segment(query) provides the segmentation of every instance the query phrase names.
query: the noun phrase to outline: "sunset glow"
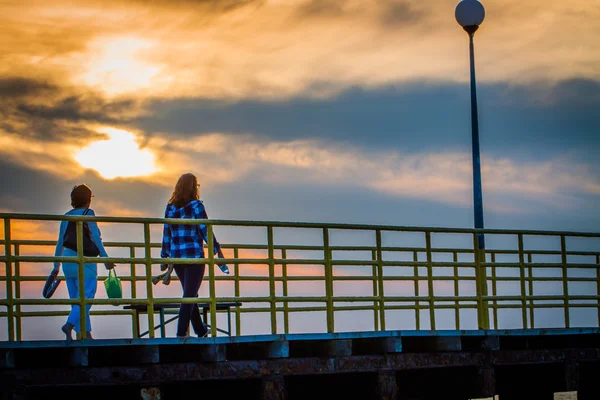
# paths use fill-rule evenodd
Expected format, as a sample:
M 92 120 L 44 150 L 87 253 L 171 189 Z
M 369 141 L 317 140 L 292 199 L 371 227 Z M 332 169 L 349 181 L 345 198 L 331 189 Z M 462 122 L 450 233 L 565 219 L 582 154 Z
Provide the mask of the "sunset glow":
M 133 37 L 116 37 L 112 38 L 104 38 L 93 41 L 89 46 L 89 51 L 83 54 L 85 61 L 81 63 L 85 71 L 75 80 L 80 80 L 86 85 L 98 89 L 108 95 L 118 95 L 149 87 L 154 84 L 154 80 L 160 71 L 160 67 L 143 59 L 143 53 L 152 50 L 153 44 L 149 41 Z
M 112 179 L 120 177 L 137 177 L 149 175 L 157 171 L 155 164 L 154 155 L 147 149 L 140 149 L 139 145 L 136 141 L 135 135 L 129 132 L 113 128 L 103 128 L 98 130 L 108 135 L 111 139 L 98 141 L 94 142 L 76 154 L 75 159 L 84 167 L 95 170 L 106 179 Z

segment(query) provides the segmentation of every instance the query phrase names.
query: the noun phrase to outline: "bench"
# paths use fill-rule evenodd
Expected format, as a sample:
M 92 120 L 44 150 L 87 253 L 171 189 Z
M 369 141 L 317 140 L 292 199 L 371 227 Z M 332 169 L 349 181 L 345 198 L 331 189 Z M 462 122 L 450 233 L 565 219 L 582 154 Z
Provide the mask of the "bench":
M 181 304 L 173 304 L 154 304 L 154 311 L 159 313 L 160 323 L 154 327 L 154 330 L 160 328 L 161 337 L 166 337 L 165 329 L 165 325 L 177 319 L 178 315 L 165 321 L 165 310 L 172 309 L 179 310 Z M 148 313 L 148 306 L 144 304 L 125 305 L 122 309 L 128 309 L 134 311 L 135 330 L 138 334 L 138 339 L 149 334 L 149 330 L 143 333 L 140 332 L 140 314 Z M 216 310 L 227 310 L 227 315 L 228 325 L 227 330 L 217 328 L 217 331 L 231 336 L 231 307 L 237 307 L 243 304 L 240 302 L 216 302 Z M 210 307 L 210 303 L 197 303 L 198 307 L 202 310 L 203 320 L 206 323 Z M 210 329 L 210 324 L 206 326 Z

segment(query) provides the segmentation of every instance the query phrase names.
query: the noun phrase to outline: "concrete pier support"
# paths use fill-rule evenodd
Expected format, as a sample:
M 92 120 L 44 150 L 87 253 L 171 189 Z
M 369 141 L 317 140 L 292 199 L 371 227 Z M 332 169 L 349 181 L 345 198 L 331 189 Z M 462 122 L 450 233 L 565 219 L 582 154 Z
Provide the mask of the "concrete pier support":
M 377 390 L 380 400 L 398 400 L 398 389 L 395 371 L 379 371 L 377 379 Z
M 478 369 L 476 379 L 475 396 L 478 398 L 486 398 L 493 397 L 497 394 L 496 391 L 496 381 L 494 368 L 490 366 L 485 366 Z
M 269 375 L 262 378 L 261 396 L 261 400 L 287 400 L 287 392 L 284 377 L 281 375 Z

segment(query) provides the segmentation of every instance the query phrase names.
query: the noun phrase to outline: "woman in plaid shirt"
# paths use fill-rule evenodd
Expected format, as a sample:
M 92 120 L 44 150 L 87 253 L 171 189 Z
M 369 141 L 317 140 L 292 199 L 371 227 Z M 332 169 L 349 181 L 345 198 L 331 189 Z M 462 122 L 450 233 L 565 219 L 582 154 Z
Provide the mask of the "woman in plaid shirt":
M 204 258 L 203 242 L 208 243 L 206 225 L 176 224 L 164 224 L 161 258 Z M 196 176 L 190 173 L 186 173 L 180 177 L 168 202 L 165 212 L 165 218 L 208 219 L 203 203 L 199 198 L 199 186 Z M 183 290 L 183 297 L 197 297 L 205 270 L 205 264 L 175 264 L 174 269 L 181 283 Z M 205 337 L 208 331 L 200 316 L 198 304 L 182 304 L 180 308 L 177 329 L 177 337 L 186 337 L 190 322 L 198 337 Z M 213 241 L 214 253 L 224 259 L 224 255 L 216 238 L 213 234 Z

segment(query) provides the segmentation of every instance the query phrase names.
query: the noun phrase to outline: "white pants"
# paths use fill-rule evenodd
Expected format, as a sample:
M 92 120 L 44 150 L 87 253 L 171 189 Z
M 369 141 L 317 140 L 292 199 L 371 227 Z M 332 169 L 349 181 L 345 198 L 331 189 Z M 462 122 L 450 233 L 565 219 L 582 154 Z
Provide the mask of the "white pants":
M 70 299 L 79 299 L 79 281 L 78 274 L 79 264 L 75 263 L 63 263 L 63 271 L 66 281 L 68 291 Z M 97 289 L 97 263 L 86 263 L 84 266 L 84 292 L 85 298 L 94 299 Z M 80 332 L 80 305 L 72 305 L 70 313 L 66 322 L 73 325 L 76 332 Z M 89 313 L 92 304 L 86 306 L 86 331 L 91 332 L 91 322 Z M 65 249 L 63 255 L 67 257 L 73 256 L 77 256 L 77 252 L 69 249 Z

